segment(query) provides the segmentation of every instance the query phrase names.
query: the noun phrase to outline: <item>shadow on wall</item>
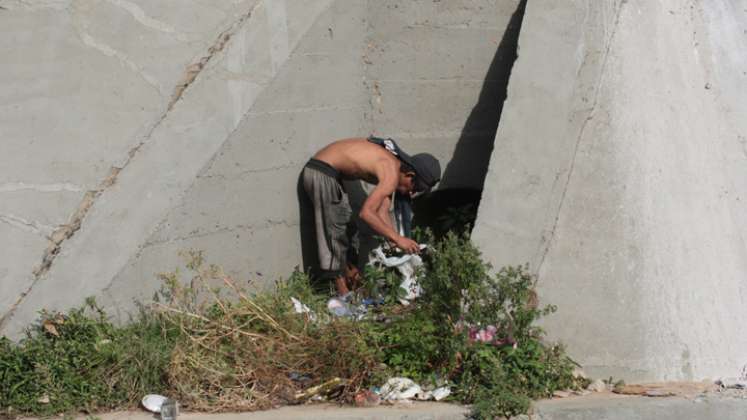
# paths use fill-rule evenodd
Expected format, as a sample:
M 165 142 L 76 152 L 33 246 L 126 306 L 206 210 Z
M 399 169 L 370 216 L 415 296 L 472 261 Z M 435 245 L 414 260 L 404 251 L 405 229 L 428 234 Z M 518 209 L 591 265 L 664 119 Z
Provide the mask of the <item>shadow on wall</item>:
M 470 180 L 471 186 L 481 190 L 485 179 L 504 102 L 507 96 L 507 89 L 513 65 L 517 57 L 518 41 L 527 0 L 522 0 L 517 7 L 510 20 L 489 68 L 477 103 L 472 110 L 462 130 L 453 155 L 444 171 L 439 189 L 446 189 L 464 187 L 457 184 L 458 180 Z

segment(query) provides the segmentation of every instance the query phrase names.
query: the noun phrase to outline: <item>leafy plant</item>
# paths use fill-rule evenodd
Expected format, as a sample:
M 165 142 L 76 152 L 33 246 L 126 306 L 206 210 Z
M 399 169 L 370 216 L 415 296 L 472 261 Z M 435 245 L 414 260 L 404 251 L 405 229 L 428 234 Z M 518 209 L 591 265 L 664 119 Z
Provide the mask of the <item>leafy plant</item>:
M 91 412 L 109 408 L 134 406 L 145 393 L 166 390 L 165 375 L 173 342 L 174 333 L 153 314 L 143 315 L 128 326 L 118 327 L 111 323 L 93 300 L 89 299 L 84 306 L 70 311 L 67 315 L 43 313 L 39 322 L 28 329 L 25 338 L 17 345 L 4 337 L 0 339 L 0 409 L 7 417 L 19 414 L 49 415 L 79 411 Z
M 494 273 L 467 236 L 448 233 L 438 242 L 429 232 L 420 232 L 419 241 L 431 244 L 423 256 L 426 268 L 417 275 L 424 294 L 408 306 L 400 305 L 399 277 L 390 269 L 370 268 L 365 272 L 367 293 L 385 297 L 383 304 L 371 308 L 369 317 L 358 321 L 330 316 L 326 307 L 327 295 L 315 292 L 306 274 L 296 271 L 270 289 L 248 291 L 241 288 L 218 267 L 206 264 L 200 252 L 188 252 L 187 271 L 163 274 L 164 289 L 127 325 L 114 325 L 93 300 L 66 314 L 43 313 L 40 322 L 29 328 L 26 338 L 17 344 L 0 338 L 0 413 L 7 416 L 42 415 L 132 407 L 143 394 L 156 392 L 175 397 L 188 409 L 200 411 L 246 411 L 305 401 L 321 385 L 331 400 L 350 402 L 359 390 L 380 385 L 391 376 L 406 376 L 425 386 L 450 384 L 453 400 L 472 405 L 476 419 L 509 416 L 525 412 L 533 399 L 550 396 L 554 390 L 579 387 L 572 374 L 574 365 L 561 346 L 546 344 L 535 322 L 555 309 L 551 306 L 539 307 L 534 289 L 535 280 L 525 267 L 506 267 Z M 296 298 L 308 307 L 308 312 L 298 314 L 290 298 Z
M 420 232 L 419 241 L 433 244 L 424 256 L 426 268 L 419 280 L 424 294 L 409 311 L 409 315 L 393 322 L 383 333 L 385 361 L 398 373 L 421 379 L 433 375 L 447 379 L 454 384 L 455 398 L 462 402 L 474 404 L 474 416 L 489 418 L 519 414 L 527 410 L 532 399 L 550 396 L 554 390 L 578 387 L 572 373 L 575 364 L 566 357 L 561 346 L 545 345 L 542 341 L 543 331 L 534 325 L 537 319 L 554 311 L 554 306 L 539 307 L 534 289 L 535 280 L 524 267 L 506 267 L 493 274 L 490 266 L 482 260 L 479 250 L 464 236 L 448 232 L 441 241 L 435 242 L 429 232 Z M 489 343 L 476 341 L 471 332 L 489 327 L 494 327 L 495 335 Z

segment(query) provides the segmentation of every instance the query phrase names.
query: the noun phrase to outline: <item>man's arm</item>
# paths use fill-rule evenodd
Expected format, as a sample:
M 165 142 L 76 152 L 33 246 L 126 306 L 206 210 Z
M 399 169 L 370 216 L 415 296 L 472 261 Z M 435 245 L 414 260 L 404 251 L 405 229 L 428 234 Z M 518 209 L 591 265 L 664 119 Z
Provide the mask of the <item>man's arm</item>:
M 383 201 L 377 212 L 380 218 L 390 227 L 396 231 L 390 213 L 390 209 L 392 200 L 391 199 L 391 195 L 388 195 Z
M 398 234 L 393 227 L 388 212 L 391 194 L 395 191 L 397 183 L 397 172 L 395 165 L 382 171 L 378 174 L 379 182 L 365 201 L 359 214 L 360 218 L 376 232 L 395 244 L 404 251 L 410 253 L 416 253 L 420 250 L 418 244 L 414 241 Z

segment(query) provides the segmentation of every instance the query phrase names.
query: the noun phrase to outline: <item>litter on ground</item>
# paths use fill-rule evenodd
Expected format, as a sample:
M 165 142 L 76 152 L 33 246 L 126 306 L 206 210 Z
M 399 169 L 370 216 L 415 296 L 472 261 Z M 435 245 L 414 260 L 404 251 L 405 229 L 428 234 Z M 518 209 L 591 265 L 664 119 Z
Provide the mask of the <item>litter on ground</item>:
M 296 298 L 292 297 L 290 298 L 293 304 L 295 313 L 297 313 L 301 314 L 305 313 L 309 314 L 309 319 L 313 321 L 316 320 L 316 317 L 312 310 L 306 305 L 304 304 Z
M 160 413 L 162 404 L 169 398 L 162 395 L 154 394 L 145 395 L 141 401 L 142 406 L 148 411 L 156 413 Z
M 439 401 L 447 397 L 451 392 L 450 387 L 440 387 L 433 390 L 426 391 L 418 384 L 408 378 L 396 377 L 390 379 L 379 389 L 374 391 L 380 396 L 381 400 L 390 402 L 417 399 L 420 400 L 434 400 Z
M 412 300 L 418 297 L 422 294 L 422 289 L 417 283 L 416 275 L 418 268 L 423 266 L 422 258 L 416 254 L 408 254 L 400 256 L 393 256 L 387 257 L 381 245 L 380 246 L 371 251 L 371 260 L 368 264 L 379 264 L 389 268 L 396 268 L 402 277 L 402 281 L 400 287 L 405 290 L 405 295 L 400 300 L 400 304 L 407 305 Z M 427 245 L 421 244 L 419 246 L 421 251 L 426 249 Z

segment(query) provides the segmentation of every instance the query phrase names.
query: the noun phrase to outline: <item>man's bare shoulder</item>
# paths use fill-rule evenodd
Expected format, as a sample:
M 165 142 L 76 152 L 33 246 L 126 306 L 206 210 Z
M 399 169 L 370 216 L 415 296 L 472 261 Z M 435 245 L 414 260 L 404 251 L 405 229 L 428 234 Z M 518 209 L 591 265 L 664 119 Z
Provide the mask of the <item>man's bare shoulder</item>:
M 381 147 L 370 142 L 364 138 L 347 138 L 332 142 L 320 150 L 315 156 L 315 158 L 321 158 L 354 152 L 361 150 L 370 152 L 376 154 L 381 151 Z
M 333 142 L 318 152 L 313 158 L 326 162 L 335 168 L 348 178 L 356 178 L 371 181 L 380 177 L 383 171 L 398 171 L 399 162 L 392 154 L 380 146 L 372 143 L 364 138 L 349 138 Z

